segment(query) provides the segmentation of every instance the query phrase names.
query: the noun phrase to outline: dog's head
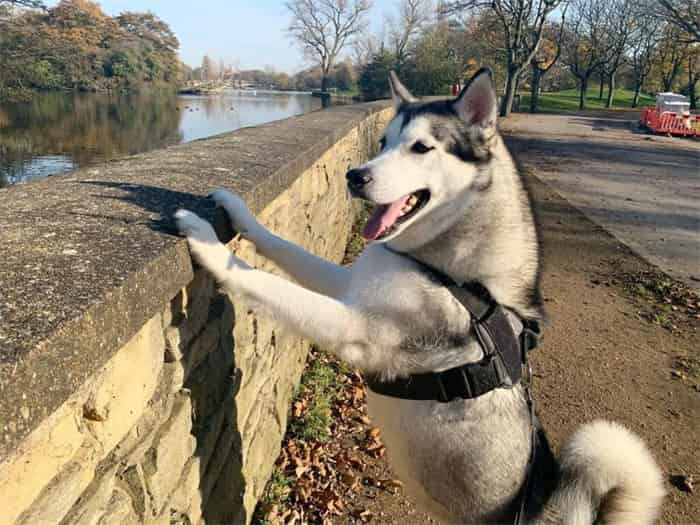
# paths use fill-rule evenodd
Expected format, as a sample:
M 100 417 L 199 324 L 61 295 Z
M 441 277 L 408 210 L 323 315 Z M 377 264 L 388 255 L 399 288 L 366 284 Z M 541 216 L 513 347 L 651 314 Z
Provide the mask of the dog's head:
M 446 230 L 463 216 L 466 209 L 472 206 L 480 193 L 489 188 L 491 173 L 488 167 L 491 158 L 491 147 L 497 134 L 496 119 L 497 103 L 491 70 L 484 68 L 475 74 L 456 99 L 425 102 L 418 102 L 392 72 L 390 82 L 396 113 L 388 125 L 381 141 L 379 154 L 368 163 L 347 173 L 348 186 L 353 196 L 364 199 L 377 206 L 364 229 L 366 239 L 390 244 L 401 251 L 421 246 Z

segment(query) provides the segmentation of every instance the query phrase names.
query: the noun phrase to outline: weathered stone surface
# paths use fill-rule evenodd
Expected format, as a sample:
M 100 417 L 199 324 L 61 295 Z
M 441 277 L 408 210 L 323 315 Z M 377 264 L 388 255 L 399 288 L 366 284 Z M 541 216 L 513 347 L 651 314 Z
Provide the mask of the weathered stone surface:
M 67 403 L 43 423 L 22 445 L 16 452 L 16 456 L 0 464 L 0 506 L 4 520 L 11 523 L 38 498 L 40 493 L 50 482 L 72 459 L 83 444 L 83 435 L 81 431 L 78 408 Z
M 17 525 L 26 525 L 50 523 L 60 521 L 69 511 L 92 480 L 94 475 L 94 466 L 98 452 L 88 447 L 83 447 L 73 460 L 67 464 L 45 489 L 33 504 L 17 521 Z
M 124 491 L 120 489 L 115 489 L 110 498 L 106 506 L 105 511 L 98 521 L 96 525 L 123 525 L 137 523 L 139 519 L 135 512 L 129 495 Z
M 99 478 L 94 480 L 88 488 L 81 496 L 67 515 L 61 520 L 61 525 L 94 525 L 101 519 L 105 512 L 113 492 L 115 485 L 118 465 L 113 465 L 111 468 L 99 474 Z
M 110 452 L 129 431 L 142 415 L 157 386 L 163 363 L 164 344 L 160 316 L 156 315 L 120 350 L 108 364 L 96 382 L 96 386 L 85 405 L 85 413 L 102 414 L 102 419 L 86 422 L 91 432 L 101 445 L 105 455 Z
M 155 513 L 159 515 L 169 496 L 174 490 L 179 480 L 184 466 L 196 449 L 196 442 L 192 432 L 192 405 L 189 396 L 181 394 L 177 396 L 171 416 L 157 436 L 144 464 L 148 489 Z

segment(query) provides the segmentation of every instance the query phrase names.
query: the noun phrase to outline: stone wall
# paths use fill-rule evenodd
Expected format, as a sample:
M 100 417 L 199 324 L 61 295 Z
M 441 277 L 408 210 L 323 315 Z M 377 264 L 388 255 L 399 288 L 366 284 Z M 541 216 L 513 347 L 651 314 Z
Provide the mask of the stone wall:
M 115 249 L 105 229 L 138 227 L 121 205 L 136 206 L 149 224 L 129 242 L 144 242 L 145 255 L 122 273 L 103 275 L 104 265 L 96 266 L 96 276 L 117 284 L 106 288 L 95 287 L 68 305 L 43 304 L 44 313 L 54 308 L 74 308 L 74 312 L 55 311 L 56 323 L 36 339 L 17 337 L 12 325 L 17 300 L 11 294 L 1 313 L 0 343 L 15 344 L 14 352 L 0 354 L 0 404 L 4 444 L 0 473 L 0 523 L 37 524 L 207 523 L 222 524 L 247 523 L 269 476 L 285 430 L 289 401 L 302 371 L 308 343 L 222 293 L 201 269 L 192 269 L 188 257 L 182 257 L 185 241 L 174 238 L 167 217 L 176 205 L 186 205 L 204 192 L 185 192 L 180 174 L 160 181 L 161 200 L 152 199 L 153 171 L 133 169 L 163 159 L 201 159 L 180 170 L 220 170 L 219 180 L 204 181 L 214 186 L 232 186 L 249 200 L 260 221 L 275 232 L 330 260 L 341 260 L 352 221 L 352 207 L 345 190 L 344 172 L 367 158 L 390 112 L 381 105 L 363 105 L 309 115 L 264 127 L 272 141 L 269 150 L 255 165 L 263 175 L 248 179 L 246 189 L 231 181 L 243 172 L 247 139 L 260 148 L 259 136 L 250 130 L 142 156 L 103 170 L 84 170 L 68 177 L 0 192 L 0 219 L 42 208 L 37 204 L 27 204 L 54 192 L 73 191 L 76 181 L 85 194 L 74 200 L 84 211 L 98 197 L 100 219 L 86 227 L 101 230 L 100 244 Z M 247 261 L 270 272 L 280 272 L 248 243 L 234 237 L 228 245 Z M 34 264 L 48 265 L 52 254 L 76 250 L 85 258 L 93 246 L 87 242 L 75 248 L 64 248 L 62 234 L 45 259 L 33 257 Z M 78 272 L 65 280 L 64 295 L 78 288 L 84 277 L 79 258 L 63 273 Z M 224 219 L 198 200 L 195 209 L 211 217 L 224 240 L 232 238 Z M 50 343 L 54 340 L 78 340 L 89 361 L 74 366 L 75 348 Z M 43 208 L 45 214 L 58 210 L 56 221 L 75 220 L 75 205 Z M 275 165 L 275 140 L 283 138 L 287 152 L 291 143 L 299 144 L 292 160 L 282 154 Z M 238 148 L 235 159 L 216 158 L 217 140 Z M 51 232 L 26 226 L 22 235 L 33 234 L 32 240 Z M 98 335 L 113 330 L 116 323 L 120 333 L 103 342 Z M 10 259 L 21 265 L 24 253 L 9 251 Z M 153 260 L 160 260 L 161 273 L 146 270 Z M 159 238 L 168 238 L 156 251 L 149 246 Z M 16 270 L 0 285 L 12 287 Z M 21 246 L 7 237 L 4 246 Z M 30 382 L 39 391 L 21 390 Z M 287 134 L 297 124 L 299 136 Z M 172 202 L 172 193 L 185 194 Z M 61 231 L 59 221 L 51 229 Z

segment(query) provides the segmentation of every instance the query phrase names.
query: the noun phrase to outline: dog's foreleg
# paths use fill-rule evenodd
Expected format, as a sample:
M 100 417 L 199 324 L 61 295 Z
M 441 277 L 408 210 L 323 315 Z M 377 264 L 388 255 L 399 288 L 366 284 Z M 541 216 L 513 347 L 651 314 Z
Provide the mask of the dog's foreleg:
M 310 253 L 298 246 L 275 235 L 259 224 L 240 197 L 225 190 L 218 189 L 211 193 L 210 197 L 227 212 L 233 227 L 244 238 L 254 243 L 259 252 L 278 266 L 304 287 L 330 297 L 338 297 L 346 290 L 350 280 L 350 270 L 332 263 Z
M 178 228 L 187 238 L 192 256 L 218 280 L 226 291 L 244 296 L 258 304 L 275 318 L 306 338 L 333 349 L 344 347 L 362 347 L 367 340 L 367 326 L 363 315 L 337 300 L 309 290 L 271 274 L 253 269 L 230 252 L 218 239 L 210 224 L 188 211 L 180 210 L 175 214 Z

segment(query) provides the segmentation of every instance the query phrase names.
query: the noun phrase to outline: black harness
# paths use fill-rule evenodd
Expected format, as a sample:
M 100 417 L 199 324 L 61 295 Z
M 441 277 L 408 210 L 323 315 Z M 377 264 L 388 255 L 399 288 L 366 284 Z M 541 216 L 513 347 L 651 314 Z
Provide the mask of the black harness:
M 445 371 L 417 374 L 384 382 L 375 377 L 368 377 L 367 382 L 370 389 L 377 394 L 409 400 L 430 400 L 447 403 L 456 399 L 472 399 L 499 388 L 511 388 L 516 385 L 522 384 L 527 402 L 531 427 L 531 450 L 524 483 L 514 502 L 514 524 L 521 525 L 525 524 L 525 506 L 530 496 L 532 488 L 531 478 L 537 447 L 537 433 L 533 400 L 530 394 L 530 368 L 527 354 L 538 345 L 541 333 L 538 321 L 518 317 L 522 325 L 522 331 L 518 334 L 509 319 L 506 308 L 495 300 L 486 288 L 476 281 L 460 285 L 445 275 L 430 268 L 432 273 L 465 308 L 471 315 L 471 330 L 481 346 L 484 356 L 481 361 L 462 365 Z
M 445 276 L 437 275 L 450 292 L 472 316 L 471 330 L 481 346 L 484 356 L 481 361 L 467 364 L 440 372 L 431 372 L 385 381 L 370 377 L 366 379 L 372 391 L 387 396 L 413 400 L 433 400 L 441 402 L 449 402 L 455 399 L 473 399 L 498 388 L 510 388 L 520 383 L 523 378 L 523 372 L 527 366 L 527 353 L 537 346 L 541 334 L 538 321 L 520 319 L 523 330 L 518 334 L 509 320 L 505 307 L 495 301 L 486 288 L 476 282 L 459 285 Z

